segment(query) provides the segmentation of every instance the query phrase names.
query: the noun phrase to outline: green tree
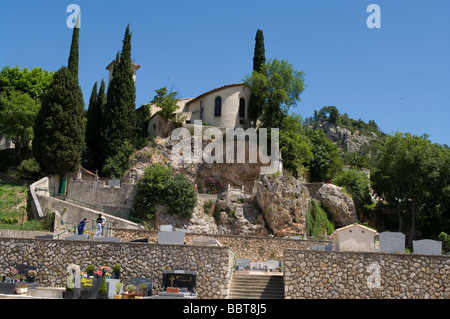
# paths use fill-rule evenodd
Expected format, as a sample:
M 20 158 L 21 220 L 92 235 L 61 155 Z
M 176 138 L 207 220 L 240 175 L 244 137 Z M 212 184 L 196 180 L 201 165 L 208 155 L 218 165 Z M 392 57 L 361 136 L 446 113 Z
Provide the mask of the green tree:
M 284 128 L 280 133 L 280 149 L 283 161 L 283 167 L 293 173 L 293 176 L 297 178 L 305 173 L 306 167 L 313 157 L 311 142 L 307 136 L 303 127 L 301 115 L 294 114 L 286 116 L 283 124 Z
M 117 54 L 111 80 L 108 86 L 105 107 L 102 119 L 101 150 L 102 152 L 101 161 L 106 163 L 106 159 L 115 155 L 119 150 L 125 141 L 131 141 L 135 135 L 136 131 L 136 117 L 135 102 L 136 96 L 135 85 L 133 77 L 133 71 L 131 67 L 131 34 L 128 26 L 127 26 L 124 37 L 121 55 Z
M 69 71 L 73 73 L 77 80 L 78 82 L 78 76 L 79 54 L 79 21 L 80 15 L 78 15 L 76 19 L 76 21 L 75 25 L 73 29 L 72 39 L 69 57 L 68 60 L 68 67 Z
M 370 184 L 368 176 L 365 174 L 355 170 L 346 170 L 348 171 L 343 171 L 332 180 L 332 183 L 338 186 L 344 187 L 347 192 L 351 194 L 356 209 L 359 214 L 364 214 L 366 207 L 372 204 L 372 199 L 370 193 Z
M 81 155 L 84 145 L 84 104 L 81 89 L 75 76 L 65 67 L 61 67 L 54 75 L 53 80 L 46 95 L 44 96 L 41 108 L 37 115 L 34 127 L 34 133 L 35 137 L 32 144 L 34 155 L 42 170 L 48 174 L 63 175 L 78 168 L 81 160 Z
M 154 205 L 163 202 L 166 193 L 168 181 L 172 178 L 173 173 L 170 167 L 159 164 L 153 164 L 145 170 L 144 175 L 139 181 L 137 185 L 137 192 L 133 204 L 131 215 L 133 217 L 141 219 L 152 219 L 154 212 Z
M 105 90 L 105 81 L 102 79 L 98 93 L 97 92 L 97 82 L 95 82 L 91 95 L 88 109 L 86 115 L 87 119 L 86 128 L 86 145 L 85 162 L 86 168 L 92 171 L 97 169 L 101 169 L 104 164 L 101 162 L 100 153 L 100 147 L 99 140 L 102 130 L 102 115 L 106 99 Z
M 171 179 L 170 179 L 167 185 L 167 194 L 165 197 L 165 203 L 168 209 L 169 213 L 174 214 L 178 214 L 184 218 L 191 218 L 193 214 L 193 211 L 197 203 L 197 194 L 191 181 L 186 177 L 182 174 L 177 174 Z
M 284 120 L 288 113 L 290 107 L 295 105 L 300 99 L 300 95 L 304 89 L 304 73 L 293 69 L 292 65 L 285 60 L 280 60 L 274 59 L 268 61 L 263 67 L 261 72 L 254 71 L 251 75 L 246 77 L 245 81 L 245 85 L 250 88 L 255 95 L 261 96 L 263 101 L 260 119 L 261 123 L 260 126 L 267 128 L 279 128 L 282 132 Z
M 33 128 L 35 120 L 41 106 L 41 103 L 37 100 L 31 98 L 29 94 L 18 91 L 11 91 L 9 95 L 5 92 L 0 94 L 0 103 L 2 107 L 0 114 L 0 136 L 5 136 L 13 142 L 17 151 L 17 155 L 19 158 L 23 151 L 29 148 L 30 143 L 34 137 Z
M 324 239 L 327 234 L 329 235 L 334 232 L 334 224 L 330 221 L 326 212 L 322 207 L 321 203 L 315 200 L 311 200 L 311 209 L 308 210 L 306 216 L 306 231 L 308 236 L 312 236 L 315 238 L 322 238 Z
M 309 165 L 309 170 L 312 181 L 320 182 L 327 178 L 331 178 L 342 170 L 342 163 L 340 159 L 338 147 L 329 140 L 321 129 L 311 129 L 305 131 L 311 142 L 313 157 Z
M 177 92 L 172 91 L 168 93 L 167 89 L 168 88 L 164 87 L 154 91 L 157 93 L 152 102 L 156 107 L 160 108 L 159 113 L 167 120 L 172 119 L 174 112 L 180 108 L 177 104 L 178 98 L 176 98 Z
M 265 58 L 265 51 L 263 31 L 258 28 L 255 38 L 255 44 L 253 60 L 253 71 L 258 73 L 264 72 Z M 256 121 L 260 115 L 264 97 L 263 98 L 262 94 L 257 95 L 252 92 L 250 97 L 248 109 L 248 115 L 249 119 L 253 121 L 256 127 Z
M 404 216 L 410 219 L 409 235 L 407 242 L 410 248 L 416 232 L 416 227 L 421 228 L 422 226 L 416 224 L 416 219 L 427 216 L 435 217 L 435 212 L 441 208 L 437 198 L 443 199 L 440 194 L 445 193 L 445 185 L 440 183 L 441 177 L 445 176 L 442 164 L 445 160 L 445 154 L 438 145 L 432 144 L 427 135 L 419 136 L 398 132 L 392 136 L 388 137 L 376 164 L 376 168 L 371 174 L 372 186 L 376 194 L 398 209 L 399 221 L 399 231 L 402 231 L 402 220 Z
M 31 98 L 41 101 L 43 96 L 45 95 L 52 80 L 54 72 L 47 71 L 36 67 L 31 69 L 31 71 L 25 67 L 22 69 L 16 65 L 15 67 L 3 66 L 0 75 L 0 93 L 5 93 L 8 95 L 14 91 L 18 91 L 29 94 Z

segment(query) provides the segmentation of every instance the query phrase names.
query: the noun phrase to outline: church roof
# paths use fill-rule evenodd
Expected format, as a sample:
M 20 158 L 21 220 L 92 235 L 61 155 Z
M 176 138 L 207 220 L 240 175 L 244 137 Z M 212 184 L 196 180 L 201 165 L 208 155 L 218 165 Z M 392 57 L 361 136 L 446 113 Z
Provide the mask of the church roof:
M 233 87 L 245 85 L 244 84 L 242 81 L 241 83 L 237 83 L 225 85 L 211 90 L 206 92 L 187 102 L 186 105 L 188 105 L 195 102 L 212 93 L 225 89 Z

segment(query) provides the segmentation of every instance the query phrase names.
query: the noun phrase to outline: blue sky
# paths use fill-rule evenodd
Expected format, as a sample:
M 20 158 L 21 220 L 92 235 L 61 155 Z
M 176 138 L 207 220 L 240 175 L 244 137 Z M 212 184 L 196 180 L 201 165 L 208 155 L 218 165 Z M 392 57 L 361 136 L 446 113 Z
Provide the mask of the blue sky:
M 88 101 L 94 82 L 109 79 L 106 67 L 121 48 L 125 29 L 128 23 L 132 32 L 132 59 L 142 67 L 137 71 L 136 94 L 136 107 L 148 102 L 155 96 L 155 90 L 164 86 L 178 92 L 180 97 L 194 97 L 214 88 L 227 84 L 240 82 L 251 72 L 256 30 L 263 29 L 265 41 L 266 58 L 286 59 L 296 69 L 304 72 L 306 88 L 297 107 L 290 110 L 306 118 L 322 107 L 333 105 L 354 119 L 374 120 L 385 133 L 397 131 L 421 135 L 427 132 L 433 142 L 450 145 L 450 1 L 446 0 L 262 0 L 218 1 L 214 0 L 156 1 L 133 0 L 127 1 L 41 0 L 37 1 L 1 0 L 0 5 L 0 66 L 40 67 L 55 71 L 67 63 L 73 29 L 67 28 L 66 21 L 71 13 L 66 11 L 68 4 L 79 4 L 81 12 L 79 78 L 85 101 Z M 368 4 L 379 4 L 381 11 L 381 29 L 369 29 L 366 22 L 369 15 L 366 11 Z

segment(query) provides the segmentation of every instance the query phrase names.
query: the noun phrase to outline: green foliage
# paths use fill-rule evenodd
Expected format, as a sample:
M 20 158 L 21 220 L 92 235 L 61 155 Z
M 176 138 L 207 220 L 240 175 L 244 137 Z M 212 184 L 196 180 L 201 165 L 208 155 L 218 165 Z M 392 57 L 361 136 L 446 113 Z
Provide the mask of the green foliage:
M 159 114 L 161 114 L 167 121 L 173 118 L 174 113 L 179 107 L 177 104 L 178 98 L 176 98 L 177 92 L 172 91 L 168 93 L 167 89 L 168 88 L 164 87 L 154 91 L 157 93 L 157 94 L 152 101 L 156 106 L 156 107 L 160 108 Z
M 41 170 L 38 162 L 33 158 L 30 159 L 22 161 L 19 167 L 19 175 L 21 178 L 33 180 L 37 180 L 42 177 L 43 177 L 43 174 Z
M 323 238 L 327 235 L 334 233 L 334 228 L 333 223 L 329 220 L 326 212 L 318 201 L 312 199 L 311 204 L 311 209 L 307 211 L 306 220 L 306 230 L 308 236 L 313 236 L 317 239 L 318 238 Z
M 103 174 L 110 178 L 114 177 L 119 179 L 123 178 L 125 173 L 128 168 L 129 162 L 129 158 L 135 149 L 134 146 L 127 141 L 125 141 L 118 151 L 114 156 L 108 158 L 105 164 L 102 169 Z
M 160 164 L 153 164 L 145 170 L 144 175 L 139 181 L 137 185 L 137 192 L 133 204 L 131 215 L 133 217 L 141 219 L 152 219 L 154 212 L 154 205 L 162 202 L 166 193 L 167 184 L 173 173 L 172 172 L 171 168 Z
M 108 288 L 106 282 L 106 276 L 102 276 L 102 278 L 99 286 L 99 290 L 97 291 L 102 292 L 106 293 L 108 290 Z
M 124 37 L 122 51 L 119 57 L 119 52 L 116 57 L 111 80 L 108 86 L 107 93 L 106 102 L 102 118 L 102 133 L 100 137 L 101 161 L 105 163 L 107 158 L 112 157 L 117 153 L 125 141 L 131 141 L 136 133 L 136 125 L 137 121 L 135 107 L 136 92 L 131 65 L 131 34 L 128 25 Z
M 309 165 L 309 170 L 312 181 L 321 182 L 326 178 L 330 178 L 338 173 L 342 170 L 342 164 L 337 146 L 332 143 L 321 129 L 311 129 L 305 131 L 311 142 L 313 157 Z
M 255 95 L 260 96 L 263 102 L 261 111 L 260 126 L 266 128 L 276 128 L 283 129 L 284 118 L 288 115 L 288 111 L 290 107 L 295 105 L 300 99 L 300 95 L 304 89 L 304 73 L 293 69 L 292 65 L 285 60 L 280 60 L 274 59 L 268 61 L 263 67 L 261 72 L 254 71 L 251 75 L 246 77 L 245 81 L 245 85 L 250 88 Z
M 343 171 L 332 180 L 333 184 L 344 187 L 347 192 L 351 194 L 357 212 L 363 212 L 366 207 L 372 205 L 372 200 L 370 195 L 369 180 L 368 176 L 366 174 L 359 172 L 355 170 L 346 170 L 348 171 Z
M 31 69 L 31 71 L 25 67 L 22 69 L 16 65 L 15 67 L 3 66 L 0 75 L 0 93 L 5 93 L 8 95 L 14 91 L 18 91 L 29 94 L 31 98 L 35 99 L 40 101 L 46 93 L 53 78 L 54 72 L 47 71 L 36 67 Z
M 102 128 L 102 116 L 106 101 L 105 86 L 104 80 L 102 79 L 99 90 L 97 95 L 97 82 L 95 82 L 91 95 L 88 109 L 86 115 L 87 120 L 86 127 L 86 133 L 85 137 L 86 141 L 86 149 L 84 159 L 85 167 L 91 171 L 100 170 L 104 164 L 101 160 L 101 156 L 99 138 L 101 136 Z
M 313 158 L 312 147 L 311 143 L 304 130 L 301 115 L 293 115 L 287 115 L 283 123 L 284 128 L 280 133 L 280 150 L 282 154 L 284 168 L 292 172 L 293 176 L 297 179 L 305 170 L 305 168 Z
M 68 68 L 71 73 L 78 79 L 78 75 L 79 53 L 79 30 L 80 32 L 79 23 L 80 15 L 78 15 L 76 19 L 76 23 L 74 28 L 73 29 L 72 39 L 69 57 L 68 60 Z
M 253 71 L 261 73 L 265 64 L 265 52 L 263 31 L 258 28 L 255 38 L 255 44 L 253 60 Z M 256 94 L 252 92 L 250 97 L 248 109 L 248 115 L 249 119 L 250 119 L 256 123 L 256 121 L 260 115 L 263 102 L 264 102 L 264 97 Z
M 439 240 L 442 241 L 443 250 L 448 251 L 450 250 L 450 236 L 445 233 L 446 232 L 441 232 L 438 237 Z
M 33 129 L 34 123 L 41 106 L 40 102 L 30 97 L 31 96 L 27 93 L 12 90 L 9 95 L 5 92 L 0 95 L 0 136 L 5 136 L 14 142 L 16 148 L 19 154 L 28 148 L 34 136 Z
M 168 207 L 169 213 L 174 214 L 178 214 L 184 218 L 191 218 L 195 207 L 197 202 L 197 198 L 196 191 L 193 186 L 191 182 L 188 178 L 181 174 L 176 174 L 173 178 L 169 180 L 167 187 L 167 194 L 165 200 L 166 206 Z
M 81 155 L 84 145 L 84 104 L 81 89 L 76 78 L 73 75 L 66 67 L 62 67 L 55 74 L 52 82 L 46 95 L 44 96 L 41 108 L 38 112 L 34 128 L 35 137 L 32 144 L 34 155 L 42 170 L 48 174 L 63 175 L 70 171 L 77 169 L 81 161 Z

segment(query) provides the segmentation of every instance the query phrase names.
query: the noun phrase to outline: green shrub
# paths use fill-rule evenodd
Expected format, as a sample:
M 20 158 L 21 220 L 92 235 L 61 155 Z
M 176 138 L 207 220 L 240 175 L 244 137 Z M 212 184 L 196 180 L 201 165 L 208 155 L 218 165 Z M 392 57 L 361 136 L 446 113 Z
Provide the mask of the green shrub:
M 167 194 L 165 198 L 165 203 L 168 208 L 170 213 L 174 214 L 178 214 L 182 217 L 187 218 L 191 218 L 195 207 L 197 202 L 197 194 L 191 182 L 188 178 L 181 174 L 176 174 L 173 178 L 169 180 L 167 187 Z
M 370 194 L 369 181 L 368 177 L 363 173 L 359 172 L 355 170 L 350 170 L 346 171 L 343 171 L 337 176 L 332 180 L 332 183 L 338 186 L 342 186 L 347 192 L 351 194 L 355 207 L 358 212 L 362 212 L 372 206 L 372 199 Z
M 308 236 L 313 236 L 316 238 L 323 238 L 327 234 L 329 235 L 334 232 L 334 228 L 333 223 L 329 220 L 326 212 L 321 206 L 320 202 L 315 200 L 311 200 L 312 208 L 307 212 L 306 219 L 306 228 Z
M 19 167 L 19 173 L 20 177 L 25 179 L 36 180 L 42 177 L 43 175 L 39 164 L 33 157 L 32 159 L 24 160 L 21 163 Z

